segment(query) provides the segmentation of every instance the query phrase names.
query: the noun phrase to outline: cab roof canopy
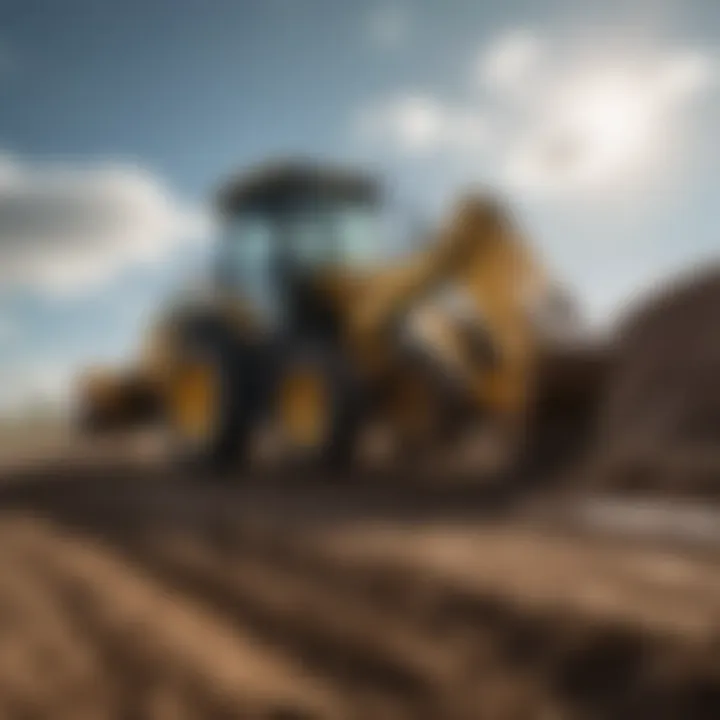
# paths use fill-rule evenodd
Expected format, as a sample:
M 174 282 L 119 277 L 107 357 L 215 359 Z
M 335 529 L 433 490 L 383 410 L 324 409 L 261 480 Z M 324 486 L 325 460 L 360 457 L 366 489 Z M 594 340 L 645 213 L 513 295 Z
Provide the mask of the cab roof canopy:
M 262 164 L 228 181 L 218 192 L 218 204 L 221 212 L 231 214 L 246 210 L 277 211 L 299 202 L 348 202 L 373 203 L 378 200 L 380 193 L 379 183 L 372 175 L 348 168 L 308 161 L 288 160 Z

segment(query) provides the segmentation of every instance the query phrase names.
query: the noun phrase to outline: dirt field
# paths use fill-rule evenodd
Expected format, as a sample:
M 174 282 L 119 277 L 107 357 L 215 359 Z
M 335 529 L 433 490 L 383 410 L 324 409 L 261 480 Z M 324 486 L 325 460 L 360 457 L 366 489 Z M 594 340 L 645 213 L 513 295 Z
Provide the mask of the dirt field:
M 298 478 L 254 478 L 226 485 L 171 477 L 149 467 L 69 460 L 64 464 L 5 472 L 0 497 L 0 718 L 358 718 L 519 718 L 720 718 L 720 566 L 716 550 L 683 550 L 540 526 L 508 509 L 503 498 L 475 490 L 342 483 Z

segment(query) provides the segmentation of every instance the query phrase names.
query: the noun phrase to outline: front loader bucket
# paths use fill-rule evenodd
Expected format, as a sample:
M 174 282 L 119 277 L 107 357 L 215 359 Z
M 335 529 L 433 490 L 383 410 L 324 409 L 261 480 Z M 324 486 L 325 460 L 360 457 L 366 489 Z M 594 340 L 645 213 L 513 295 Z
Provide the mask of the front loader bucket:
M 151 381 L 140 374 L 131 372 L 117 374 L 104 371 L 88 372 L 80 378 L 76 392 L 76 404 L 75 421 L 77 429 L 84 433 L 107 433 L 127 430 L 151 421 L 157 417 L 160 405 L 158 392 Z

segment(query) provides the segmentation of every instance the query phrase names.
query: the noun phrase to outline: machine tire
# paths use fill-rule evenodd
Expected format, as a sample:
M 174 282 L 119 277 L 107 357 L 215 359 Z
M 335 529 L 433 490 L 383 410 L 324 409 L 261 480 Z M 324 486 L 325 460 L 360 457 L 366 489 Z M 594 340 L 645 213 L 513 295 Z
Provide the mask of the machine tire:
M 173 462 L 184 470 L 195 472 L 208 471 L 219 475 L 243 461 L 249 449 L 250 437 L 258 417 L 259 396 L 258 387 L 258 365 L 255 349 L 238 337 L 237 332 L 214 320 L 199 320 L 187 324 L 179 333 L 177 352 L 178 363 L 197 361 L 206 365 L 211 371 L 217 384 L 211 429 L 204 438 L 190 440 L 179 428 L 173 417 L 172 411 L 168 412 L 167 425 L 170 433 L 171 455 Z
M 323 468 L 329 470 L 344 470 L 350 467 L 355 458 L 359 431 L 363 415 L 363 395 L 360 384 L 344 354 L 335 348 L 322 344 L 315 344 L 283 351 L 278 367 L 274 407 L 284 450 L 288 455 L 291 463 L 305 467 Z M 321 378 L 329 401 L 327 426 L 322 441 L 309 447 L 299 447 L 289 440 L 277 415 L 280 411 L 282 382 L 289 374 L 298 370 L 307 371 Z

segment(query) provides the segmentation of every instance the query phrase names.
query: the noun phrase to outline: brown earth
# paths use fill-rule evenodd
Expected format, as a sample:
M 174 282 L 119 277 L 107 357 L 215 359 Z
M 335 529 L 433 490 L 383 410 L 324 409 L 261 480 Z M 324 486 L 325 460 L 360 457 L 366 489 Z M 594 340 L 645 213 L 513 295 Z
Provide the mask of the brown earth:
M 629 314 L 618 330 L 616 340 L 616 362 L 601 406 L 597 436 L 589 463 L 593 486 L 606 489 L 720 497 L 720 318 L 720 267 L 716 266 L 699 275 L 676 281 Z
M 543 529 L 511 515 L 502 498 L 475 489 L 328 483 L 314 478 L 251 478 L 240 484 L 173 478 L 149 467 L 77 461 L 5 475 L 0 497 L 0 718 L 393 718 L 604 718 L 720 718 L 720 568 L 717 551 L 692 552 Z

